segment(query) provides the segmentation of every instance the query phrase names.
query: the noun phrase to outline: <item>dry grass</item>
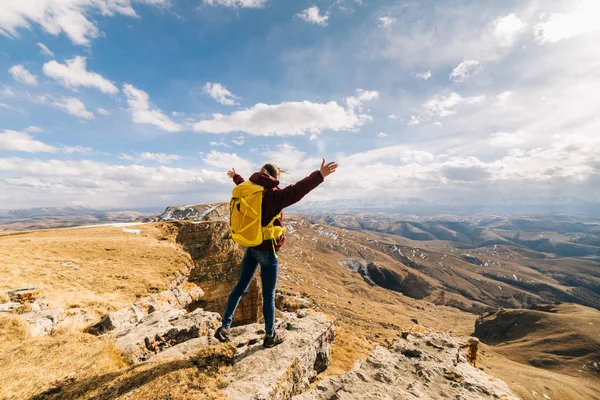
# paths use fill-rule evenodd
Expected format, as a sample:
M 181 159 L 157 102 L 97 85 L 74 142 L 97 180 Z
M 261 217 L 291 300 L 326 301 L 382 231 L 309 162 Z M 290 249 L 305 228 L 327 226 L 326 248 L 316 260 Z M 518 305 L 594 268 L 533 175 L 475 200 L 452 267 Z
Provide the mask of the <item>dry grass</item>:
M 3 303 L 9 302 L 10 301 L 10 297 L 5 293 L 4 292 L 0 292 L 0 304 Z
M 366 359 L 370 351 L 375 346 L 363 338 L 360 338 L 347 328 L 343 326 L 339 326 L 336 330 L 336 336 L 334 344 L 332 347 L 332 362 L 328 368 L 323 374 L 324 376 L 339 375 L 351 369 L 358 360 Z
M 18 317 L 0 317 L 0 377 L 0 398 L 7 399 L 23 399 L 44 391 L 55 382 L 77 374 L 85 376 L 92 376 L 102 373 L 117 371 L 125 365 L 123 360 L 112 342 L 78 332 L 74 333 L 64 332 L 51 337 L 28 337 L 26 323 Z
M 226 386 L 220 375 L 228 371 L 235 354 L 235 348 L 229 345 L 220 345 L 205 349 L 196 354 L 184 359 L 170 359 L 157 362 L 145 363 L 132 367 L 100 374 L 88 374 L 84 376 L 70 377 L 56 382 L 49 388 L 33 397 L 32 400 L 51 399 L 103 400 L 127 398 L 144 400 L 161 398 L 179 400 L 192 399 L 220 400 L 225 398 L 219 390 Z
M 75 306 L 87 307 L 99 314 L 120 308 L 151 292 L 163 291 L 175 275 L 190 263 L 189 256 L 170 240 L 157 240 L 162 234 L 151 225 L 137 227 L 143 232 L 140 236 L 124 233 L 121 228 L 111 227 L 68 229 L 22 233 L 17 235 L 0 234 L 0 290 L 29 286 L 42 287 L 51 308 L 69 308 Z M 80 267 L 77 271 L 62 264 L 68 262 L 74 263 Z
M 4 348 L 4 343 L 8 342 L 17 341 L 22 341 L 28 337 L 28 326 L 26 322 L 21 318 L 15 315 L 7 315 L 5 316 L 0 316 L 0 343 Z M 0 351 L 2 351 L 1 347 Z

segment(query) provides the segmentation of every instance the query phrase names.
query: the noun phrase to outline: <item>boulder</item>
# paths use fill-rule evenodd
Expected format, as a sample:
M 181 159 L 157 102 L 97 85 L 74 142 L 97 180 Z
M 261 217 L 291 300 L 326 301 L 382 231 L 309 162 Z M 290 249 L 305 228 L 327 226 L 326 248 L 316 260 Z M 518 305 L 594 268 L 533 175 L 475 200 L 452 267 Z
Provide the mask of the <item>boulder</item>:
M 32 312 L 21 314 L 21 317 L 29 324 L 29 331 L 32 336 L 46 336 L 54 333 L 59 323 L 65 318 L 62 310 L 48 310 L 44 311 Z
M 307 390 L 320 372 L 324 371 L 329 364 L 331 353 L 331 344 L 335 335 L 333 318 L 322 313 L 310 312 L 303 318 L 298 318 L 292 313 L 285 313 L 285 318 L 277 321 L 276 327 L 284 332 L 286 339 L 284 343 L 266 350 L 262 345 L 264 333 L 263 324 L 253 324 L 231 329 L 232 344 L 237 347 L 237 355 L 230 373 L 225 376 L 227 386 L 223 392 L 231 399 L 239 400 L 252 399 L 288 399 Z
M 180 343 L 202 337 L 206 337 L 219 326 L 221 318 L 218 314 L 197 309 L 189 314 L 182 310 L 171 310 L 164 312 L 156 312 L 149 315 L 139 323 L 133 326 L 125 326 L 110 333 L 116 340 L 116 346 L 131 363 L 144 361 L 161 352 Z
M 133 326 L 139 323 L 147 316 L 155 312 L 165 312 L 184 309 L 204 296 L 204 292 L 201 288 L 194 284 L 186 281 L 171 289 L 146 297 L 131 305 L 113 313 L 107 316 L 89 329 L 89 333 L 100 334 L 109 331 Z
M 30 288 L 22 288 L 9 290 L 4 292 L 8 295 L 12 302 L 17 302 L 21 303 L 28 302 L 33 302 L 42 297 L 43 297 L 43 291 L 39 288 L 32 287 Z
M 362 399 L 366 400 L 399 399 L 434 399 L 447 398 L 467 400 L 496 399 L 518 400 L 505 383 L 490 376 L 470 364 L 469 355 L 474 356 L 468 349 L 476 342 L 470 339 L 431 331 L 423 332 L 407 332 L 406 339 L 400 339 L 386 347 L 378 346 L 371 352 L 366 361 L 357 363 L 352 370 L 339 376 L 329 377 L 319 382 L 313 390 L 293 398 L 297 400 L 316 400 L 335 399 L 339 400 Z

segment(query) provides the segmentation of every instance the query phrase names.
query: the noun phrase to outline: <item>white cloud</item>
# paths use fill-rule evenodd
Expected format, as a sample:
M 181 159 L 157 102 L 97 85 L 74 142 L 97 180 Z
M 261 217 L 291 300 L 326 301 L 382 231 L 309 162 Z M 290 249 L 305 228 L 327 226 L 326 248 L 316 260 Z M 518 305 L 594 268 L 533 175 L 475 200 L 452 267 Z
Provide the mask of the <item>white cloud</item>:
M 261 8 L 265 6 L 268 0 L 203 0 L 203 4 L 210 6 L 220 6 L 236 8 L 240 7 L 241 8 Z
M 462 82 L 468 77 L 474 74 L 478 69 L 480 65 L 479 61 L 475 60 L 466 60 L 460 64 L 454 69 L 450 75 L 450 79 L 456 82 Z
M 150 107 L 149 98 L 148 94 L 144 91 L 140 90 L 129 84 L 123 84 L 123 91 L 126 97 L 132 117 L 134 123 L 139 124 L 150 124 L 169 132 L 177 132 L 182 130 L 181 126 L 173 121 L 159 109 Z
M 136 153 L 134 156 L 122 153 L 119 157 L 121 159 L 140 162 L 147 161 L 157 162 L 161 164 L 169 164 L 173 162 L 178 161 L 184 158 L 176 154 L 158 153 L 145 152 L 141 153 Z
M 388 28 L 392 26 L 392 25 L 396 23 L 397 19 L 393 17 L 379 17 L 379 26 L 383 28 Z
M 63 86 L 69 88 L 74 89 L 80 86 L 97 88 L 104 93 L 115 94 L 120 91 L 113 83 L 96 73 L 87 71 L 86 66 L 86 57 L 76 56 L 72 59 L 66 60 L 66 64 L 61 64 L 54 60 L 44 64 L 43 71 L 46 76 L 51 77 L 58 81 Z
M 218 83 L 212 83 L 208 82 L 203 88 L 203 91 L 209 95 L 220 104 L 229 106 L 236 105 L 236 101 L 238 97 L 226 89 L 225 87 Z
M 86 119 L 94 119 L 94 114 L 86 109 L 85 104 L 80 100 L 76 98 L 70 97 L 64 97 L 59 100 L 54 101 L 52 104 L 67 111 L 69 114 Z
M 198 202 L 226 201 L 231 192 L 231 181 L 223 171 L 216 172 L 205 169 L 194 169 L 176 168 L 164 166 L 150 167 L 139 165 L 114 165 L 88 160 L 44 160 L 16 158 L 0 158 L 0 191 L 4 196 L 2 203 L 6 208 L 62 205 L 77 201 L 89 207 L 131 207 L 135 205 L 154 206 L 158 204 L 187 204 L 193 199 Z
M 54 53 L 44 44 L 40 42 L 37 43 L 37 44 L 40 49 L 40 53 L 46 55 L 51 56 L 49 57 L 54 57 Z
M 519 131 L 515 133 L 511 133 L 499 132 L 491 135 L 490 145 L 491 144 L 495 146 L 506 147 L 514 147 L 524 143 L 526 138 L 524 138 L 525 134 L 523 131 Z
M 222 138 L 219 142 L 215 141 L 211 141 L 209 144 L 214 147 L 225 147 L 227 148 L 232 147 L 229 144 L 225 143 L 223 139 Z
M 400 118 L 400 116 L 395 114 L 389 114 L 388 117 L 390 119 L 395 120 Z
M 62 146 L 64 147 L 60 150 L 64 153 L 69 155 L 74 153 L 89 154 L 93 153 L 93 149 L 89 147 L 77 146 Z
M 89 19 L 91 14 L 100 13 L 106 16 L 112 16 L 119 14 L 131 17 L 137 16 L 131 5 L 132 0 L 23 0 L 17 1 L 8 0 L 0 2 L 0 34 L 9 37 L 19 37 L 18 29 L 31 29 L 31 23 L 39 24 L 47 33 L 54 35 L 65 33 L 73 43 L 81 45 L 88 45 L 91 40 L 98 37 L 101 33 L 93 19 Z M 170 0 L 138 0 L 136 2 L 150 5 L 167 6 Z
M 501 46 L 509 46 L 513 45 L 517 38 L 519 34 L 525 30 L 526 25 L 513 13 L 509 14 L 509 15 L 496 19 L 493 24 L 493 33 L 495 37 L 499 40 Z
M 506 103 L 511 96 L 512 96 L 512 92 L 510 91 L 506 91 L 497 95 L 497 98 L 500 103 Z
M 8 71 L 10 73 L 14 80 L 29 85 L 37 85 L 37 76 L 28 71 L 24 66 L 19 64 L 20 65 L 15 65 L 11 67 Z
M 203 160 L 207 165 L 221 169 L 225 171 L 230 169 L 235 168 L 237 172 L 243 175 L 247 175 L 251 173 L 253 169 L 253 163 L 241 157 L 234 153 L 224 153 L 213 150 L 205 156 Z
M 357 95 L 346 98 L 346 102 L 347 106 L 351 109 L 357 109 L 362 111 L 363 107 L 363 103 L 371 101 L 378 99 L 379 95 L 378 91 L 369 91 L 362 89 L 357 89 L 356 91 Z
M 600 3 L 596 0 L 585 0 L 578 3 L 569 14 L 554 14 L 544 22 L 537 24 L 534 28 L 534 33 L 539 44 L 552 43 L 578 36 L 582 34 L 599 31 L 600 27 L 598 20 L 600 13 Z
M 302 178 L 319 167 L 322 159 L 314 158 L 307 158 L 305 153 L 286 143 L 283 143 L 276 146 L 275 150 L 269 150 L 264 153 L 265 158 L 268 162 L 272 163 L 289 172 L 289 176 L 283 176 L 282 179 L 286 179 L 297 180 Z
M 476 104 L 485 100 L 486 96 L 477 96 L 465 98 L 455 92 L 454 92 L 446 96 L 444 95 L 440 95 L 426 102 L 423 106 L 430 116 L 435 117 L 445 117 L 455 115 L 459 106 L 467 104 Z
M 43 129 L 37 126 L 31 125 L 24 129 L 24 132 L 31 133 L 39 133 L 43 132 Z
M 302 19 L 307 22 L 315 24 L 322 26 L 326 26 L 328 22 L 327 22 L 329 18 L 328 15 L 321 15 L 318 6 L 312 6 L 296 14 L 296 16 Z
M 407 125 L 412 126 L 440 118 L 456 115 L 461 107 L 468 105 L 475 105 L 483 102 L 487 98 L 484 95 L 480 96 L 466 97 L 466 98 L 455 92 L 446 95 L 441 94 L 429 100 L 422 105 L 423 109 L 423 113 L 418 115 L 412 115 Z
M 431 78 L 432 74 L 431 71 L 425 71 L 427 72 L 417 73 L 416 72 L 415 77 L 418 79 L 422 79 L 426 81 L 430 78 Z
M 97 108 L 98 115 L 99 114 L 100 114 L 104 116 L 109 116 L 110 114 L 111 113 L 107 110 L 103 108 Z
M 334 101 L 326 103 L 314 103 L 307 101 L 302 102 L 289 102 L 273 105 L 259 103 L 248 109 L 237 111 L 229 115 L 214 114 L 212 119 L 198 122 L 193 125 L 193 129 L 197 132 L 214 133 L 219 134 L 233 132 L 242 132 L 258 136 L 279 136 L 302 135 L 309 133 L 317 134 L 327 130 L 340 131 L 354 130 L 373 118 L 364 114 L 357 114 L 353 108 L 345 108 Z M 364 100 L 349 101 L 358 107 Z
M 232 143 L 233 143 L 240 146 L 244 144 L 245 143 L 245 139 L 243 135 L 241 135 L 236 138 L 237 139 L 232 139 Z
M 418 125 L 422 122 L 420 116 L 412 115 L 408 123 L 406 124 L 409 126 L 413 126 Z
M 383 132 L 379 132 L 377 135 L 377 137 L 382 138 L 388 137 L 389 135 Z
M 58 148 L 39 141 L 35 140 L 27 133 L 10 130 L 4 130 L 0 135 L 0 150 L 11 151 L 16 151 L 33 153 L 38 152 L 45 152 L 54 153 L 58 151 Z

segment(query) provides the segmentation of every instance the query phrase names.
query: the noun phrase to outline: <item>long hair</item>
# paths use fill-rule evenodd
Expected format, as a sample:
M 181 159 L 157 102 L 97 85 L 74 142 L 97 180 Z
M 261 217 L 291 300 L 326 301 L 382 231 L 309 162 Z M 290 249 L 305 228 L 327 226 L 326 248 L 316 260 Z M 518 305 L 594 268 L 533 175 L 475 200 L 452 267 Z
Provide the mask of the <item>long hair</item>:
M 282 173 L 286 173 L 286 171 L 280 168 L 276 165 L 271 163 L 267 163 L 262 167 L 260 172 L 268 175 L 278 180 L 279 180 L 280 177 Z

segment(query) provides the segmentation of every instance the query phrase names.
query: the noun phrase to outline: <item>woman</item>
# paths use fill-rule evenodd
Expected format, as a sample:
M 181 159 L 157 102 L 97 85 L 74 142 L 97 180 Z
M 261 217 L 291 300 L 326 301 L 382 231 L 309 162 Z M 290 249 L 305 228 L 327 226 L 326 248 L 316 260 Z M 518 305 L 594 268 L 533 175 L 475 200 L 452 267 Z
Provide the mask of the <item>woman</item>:
M 263 343 L 264 347 L 269 348 L 282 343 L 285 339 L 274 330 L 275 306 L 274 301 L 278 270 L 278 259 L 276 253 L 285 242 L 285 235 L 276 240 L 274 253 L 272 240 L 264 240 L 262 244 L 255 247 L 251 247 L 246 250 L 242 263 L 242 268 L 239 280 L 230 295 L 224 315 L 221 327 L 216 331 L 215 336 L 221 342 L 229 342 L 229 329 L 232 323 L 235 311 L 241 298 L 246 292 L 260 263 L 261 267 L 261 275 L 263 302 L 263 314 L 265 321 L 265 335 Z M 262 167 L 261 171 L 252 175 L 250 181 L 265 188 L 262 203 L 262 226 L 267 226 L 283 209 L 296 203 L 323 182 L 324 178 L 336 171 L 338 164 L 334 162 L 326 163 L 324 158 L 320 169 L 295 184 L 279 189 L 279 179 L 281 171 L 276 165 L 267 164 Z M 238 185 L 245 181 L 233 168 L 227 174 Z M 283 227 L 283 216 L 275 221 L 274 225 Z

